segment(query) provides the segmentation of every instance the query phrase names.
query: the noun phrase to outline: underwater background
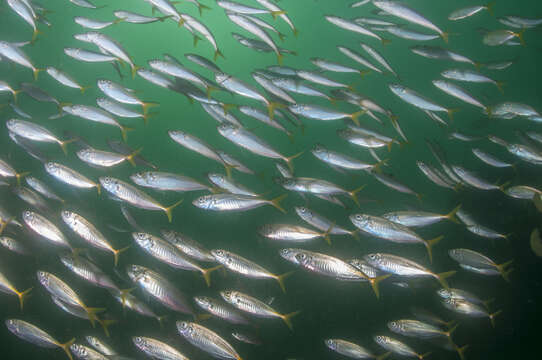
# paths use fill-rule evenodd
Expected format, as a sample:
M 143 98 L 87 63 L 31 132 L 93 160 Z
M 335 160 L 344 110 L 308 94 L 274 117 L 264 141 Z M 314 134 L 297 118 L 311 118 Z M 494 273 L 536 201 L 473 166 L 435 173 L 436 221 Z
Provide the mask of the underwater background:
M 458 268 L 446 253 L 451 247 L 465 247 L 489 254 L 498 263 L 515 259 L 510 284 L 499 277 L 484 277 L 460 270 L 450 281 L 453 286 L 473 291 L 484 299 L 496 298 L 491 307 L 503 310 L 492 329 L 487 319 L 462 318 L 453 339 L 459 345 L 470 344 L 466 359 L 505 359 L 539 356 L 541 280 L 541 261 L 529 248 L 529 233 L 540 224 L 541 215 L 530 201 L 514 200 L 497 191 L 487 192 L 464 189 L 458 192 L 437 187 L 420 174 L 416 160 L 435 162 L 424 139 L 439 143 L 450 160 L 495 181 L 540 187 L 540 168 L 519 162 L 516 170 L 491 168 L 471 155 L 471 144 L 447 138 L 453 130 L 483 137 L 489 134 L 512 140 L 514 130 L 538 130 L 539 124 L 525 120 L 492 119 L 436 89 L 431 83 L 443 70 L 455 65 L 414 55 L 408 48 L 416 43 L 386 35 L 392 41 L 387 46 L 336 27 L 323 19 L 327 14 L 343 17 L 372 16 L 373 5 L 351 9 L 349 0 L 283 0 L 276 3 L 285 10 L 299 31 L 297 38 L 283 21 L 271 21 L 287 38 L 278 46 L 295 51 L 297 56 L 285 54 L 284 65 L 298 69 L 314 69 L 309 60 L 313 56 L 356 66 L 335 48 L 340 45 L 359 50 L 360 40 L 376 46 L 398 73 L 400 81 L 389 75 L 332 74 L 332 78 L 352 85 L 357 92 L 368 96 L 396 113 L 410 144 L 378 152 L 390 162 L 385 171 L 424 195 L 420 204 L 415 197 L 393 191 L 365 173 L 342 175 L 313 157 L 309 150 L 317 143 L 372 163 L 370 153 L 348 144 L 334 133 L 345 125 L 340 121 L 321 122 L 303 118 L 304 130 L 285 124 L 295 134 L 293 143 L 286 135 L 237 112 L 246 126 L 288 156 L 306 150 L 294 163 L 297 176 L 324 178 L 350 190 L 366 184 L 360 193 L 361 211 L 348 198 L 346 210 L 315 198 L 309 207 L 351 229 L 348 216 L 357 211 L 378 215 L 391 211 L 417 208 L 445 214 L 460 203 L 483 224 L 502 233 L 511 233 L 510 241 L 493 241 L 477 237 L 456 224 L 443 222 L 418 231 L 425 240 L 444 234 L 444 240 L 434 248 L 432 271 L 442 272 Z M 234 288 L 266 300 L 274 296 L 273 307 L 280 312 L 303 311 L 293 319 L 294 332 L 290 332 L 280 320 L 256 319 L 256 332 L 264 344 L 253 346 L 232 341 L 228 324 L 212 318 L 204 323 L 230 340 L 243 359 L 337 359 L 341 356 L 328 350 L 322 340 L 330 337 L 345 338 L 361 344 L 378 353 L 384 352 L 371 339 L 376 334 L 388 334 L 387 321 L 409 317 L 411 306 L 425 308 L 448 320 L 457 318 L 437 301 L 431 281 L 425 286 L 406 290 L 383 282 L 379 301 L 367 286 L 337 281 L 300 271 L 286 280 L 287 293 L 283 295 L 274 281 L 251 280 L 229 273 L 213 272 L 211 288 L 207 288 L 198 273 L 174 270 L 145 254 L 135 245 L 120 257 L 119 272 L 128 264 L 140 264 L 160 271 L 188 296 L 205 295 L 216 297 L 219 290 Z M 65 0 L 41 1 L 52 27 L 39 26 L 42 31 L 35 44 L 23 48 L 38 68 L 52 65 L 72 75 L 82 85 L 91 87 L 84 93 L 62 86 L 42 71 L 36 84 L 64 103 L 93 105 L 102 94 L 96 86 L 96 78 L 111 79 L 137 91 L 139 98 L 159 103 L 146 127 L 141 119 L 121 119 L 120 123 L 136 129 L 128 133 L 128 146 L 143 149 L 142 155 L 163 170 L 205 181 L 207 172 L 223 172 L 221 165 L 175 144 L 166 131 L 181 129 L 237 157 L 261 176 L 234 173 L 235 179 L 271 199 L 286 191 L 272 181 L 277 174 L 273 161 L 242 151 L 215 131 L 218 124 L 197 103 L 192 104 L 182 95 L 130 76 L 129 67 L 121 68 L 123 80 L 109 63 L 81 63 L 63 54 L 64 47 L 85 47 L 72 35 L 88 31 L 73 22 L 74 15 L 113 21 L 113 10 L 121 9 L 151 15 L 151 7 L 142 0 L 95 0 L 95 5 L 108 5 L 96 10 L 80 8 Z M 150 336 L 170 343 L 191 359 L 211 357 L 185 342 L 177 333 L 174 321 L 187 318 L 154 304 L 157 313 L 169 315 L 164 329 L 155 320 L 127 311 L 124 317 L 120 305 L 104 290 L 90 286 L 61 265 L 55 250 L 42 241 L 34 257 L 21 257 L 0 249 L 0 262 L 3 273 L 22 289 L 34 285 L 34 291 L 21 315 L 14 297 L 0 295 L 0 319 L 17 317 L 38 325 L 62 342 L 89 334 L 104 335 L 99 327 L 92 329 L 88 321 L 76 319 L 55 306 L 34 277 L 38 268 L 63 277 L 91 306 L 108 307 L 117 320 L 107 341 L 123 355 L 145 358 L 131 343 L 132 335 Z M 458 22 L 447 21 L 449 12 L 473 3 L 467 0 L 442 1 L 408 0 L 408 4 L 451 33 L 448 48 L 479 62 L 514 59 L 517 63 L 503 71 L 486 72 L 493 78 L 506 83 L 503 94 L 490 84 L 469 84 L 469 90 L 489 104 L 515 100 L 539 109 L 542 84 L 540 29 L 525 31 L 525 46 L 484 47 L 476 28 L 502 29 L 495 16 L 515 14 L 530 17 L 542 15 L 541 1 L 496 1 L 493 16 L 485 12 Z M 221 248 L 240 254 L 278 274 L 295 269 L 278 256 L 280 246 L 262 238 L 257 231 L 264 224 L 283 222 L 301 224 L 292 207 L 305 204 L 305 200 L 291 191 L 284 203 L 285 215 L 268 206 L 242 213 L 205 212 L 190 203 L 202 193 L 161 193 L 148 190 L 160 203 L 170 205 L 183 197 L 184 203 L 173 211 L 173 223 L 169 224 L 163 213 L 130 208 L 133 215 L 147 232 L 157 234 L 164 228 L 182 231 L 210 249 Z M 188 67 L 212 79 L 212 73 L 186 60 L 184 53 L 196 53 L 212 60 L 213 50 L 209 43 L 201 40 L 195 48 L 190 33 L 168 20 L 145 25 L 119 23 L 100 31 L 119 41 L 139 66 L 147 67 L 146 61 L 171 54 Z M 213 0 L 202 1 L 212 10 L 204 10 L 201 18 L 193 4 L 182 1 L 176 7 L 207 24 L 225 57 L 217 59 L 217 65 L 225 72 L 253 84 L 250 72 L 277 63 L 274 53 L 258 53 L 239 44 L 230 33 L 248 34 L 231 23 Z M 74 190 L 54 181 L 47 181 L 73 208 L 98 226 L 117 248 L 133 243 L 130 233 L 113 232 L 107 224 L 129 229 L 116 202 L 93 190 Z M 20 93 L 18 105 L 62 139 L 65 129 L 79 135 L 98 149 L 108 149 L 106 139 L 121 139 L 118 129 L 69 116 L 48 120 L 58 110 L 55 104 L 38 102 Z M 317 241 L 306 248 L 344 259 L 372 252 L 392 252 L 429 265 L 422 247 L 397 245 L 363 236 L 359 239 L 333 236 L 331 246 Z M 447 127 L 441 127 L 417 109 L 396 98 L 386 85 L 397 81 L 451 108 L 460 108 Z M 0 357 L 7 359 L 62 359 L 63 351 L 39 348 L 14 337 L 4 326 L 0 326 Z M 95 179 L 106 174 L 125 180 L 136 171 L 128 163 L 109 171 L 91 168 L 82 163 L 70 149 L 66 158 L 56 144 L 41 146 L 46 155 Z M 49 180 L 41 164 L 12 143 L 4 126 L 0 132 L 0 154 L 18 169 Z M 0 39 L 15 43 L 31 39 L 31 29 L 3 1 L 0 5 Z M 15 86 L 21 82 L 32 82 L 32 71 L 3 61 L 0 65 L 0 78 Z M 408 343 L 421 353 L 433 351 L 432 359 L 455 359 L 458 355 L 409 338 Z M 5 187 L 0 187 L 0 202 L 15 215 L 28 208 Z M 359 110 L 353 105 L 298 95 L 298 99 L 351 112 Z M 392 137 L 396 136 L 390 122 L 380 125 L 365 115 L 359 121 Z M 483 140 L 475 145 L 514 162 L 504 148 Z M 256 102 L 216 91 L 213 96 L 225 102 L 257 104 Z M 110 255 L 96 252 L 96 260 L 114 277 Z M 17 116 L 7 105 L 1 109 L 2 122 Z M 72 232 L 61 227 L 75 244 L 83 244 Z M 12 95 L 1 93 L 0 102 L 7 103 Z M 428 44 L 444 46 L 441 38 Z

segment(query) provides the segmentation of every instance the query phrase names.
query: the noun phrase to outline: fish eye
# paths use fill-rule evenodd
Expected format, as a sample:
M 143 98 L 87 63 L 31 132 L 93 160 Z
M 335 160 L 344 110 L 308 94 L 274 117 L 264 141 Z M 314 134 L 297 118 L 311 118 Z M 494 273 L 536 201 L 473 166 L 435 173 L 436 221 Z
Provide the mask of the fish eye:
M 301 254 L 297 254 L 295 257 L 298 261 L 302 261 L 306 259 L 307 257 L 307 255 L 303 253 L 299 253 Z
M 360 220 L 361 221 L 363 217 L 361 216 L 363 215 L 358 214 L 355 216 L 356 220 Z

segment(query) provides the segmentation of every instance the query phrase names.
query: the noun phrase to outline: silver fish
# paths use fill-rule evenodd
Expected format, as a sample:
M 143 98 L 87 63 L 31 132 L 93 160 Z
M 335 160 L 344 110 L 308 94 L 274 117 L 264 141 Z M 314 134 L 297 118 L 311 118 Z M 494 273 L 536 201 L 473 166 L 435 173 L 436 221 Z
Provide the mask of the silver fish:
M 248 320 L 240 313 L 234 309 L 227 305 L 215 299 L 203 296 L 197 296 L 193 298 L 195 302 L 199 307 L 215 316 L 225 320 L 231 323 L 236 324 L 246 325 L 250 324 Z
M 207 328 L 195 323 L 177 321 L 176 326 L 178 331 L 188 342 L 214 357 L 221 359 L 230 359 L 241 360 L 241 358 L 232 346 L 224 339 L 214 332 Z
M 169 360 L 187 360 L 189 359 L 173 347 L 159 340 L 147 337 L 136 336 L 132 337 L 132 341 L 137 348 L 142 351 L 148 356 L 152 358 L 158 359 Z

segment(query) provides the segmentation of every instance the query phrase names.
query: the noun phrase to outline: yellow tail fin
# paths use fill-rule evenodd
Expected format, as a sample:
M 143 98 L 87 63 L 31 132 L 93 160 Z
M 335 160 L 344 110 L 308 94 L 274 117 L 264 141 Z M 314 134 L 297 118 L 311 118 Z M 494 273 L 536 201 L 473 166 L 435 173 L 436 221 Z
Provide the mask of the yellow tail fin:
M 508 283 L 510 280 L 508 276 L 512 269 L 508 269 L 506 268 L 514 262 L 514 260 L 513 259 L 498 265 L 496 265 L 496 267 L 501 274 L 501 275 Z
M 126 289 L 121 289 L 119 295 L 121 299 L 121 302 L 123 310 L 125 309 L 126 302 L 126 298 L 132 291 L 136 289 L 137 288 L 130 288 Z
M 387 352 L 382 354 L 378 356 L 377 355 L 375 359 L 378 360 L 383 360 L 390 356 L 393 353 L 389 352 Z
M 495 318 L 502 313 L 502 310 L 499 310 L 493 313 L 488 315 L 491 323 L 492 327 L 495 327 Z
M 450 272 L 446 272 L 437 274 L 434 275 L 443 287 L 443 288 L 448 289 L 449 289 L 449 286 L 446 280 L 446 278 L 448 278 L 452 276 L 457 272 L 455 271 L 448 271 Z
M 160 104 L 155 102 L 142 102 L 141 104 L 143 111 L 144 114 L 147 114 L 148 109 L 151 107 L 156 107 L 160 106 Z
M 29 294 L 33 288 L 34 287 L 31 287 L 21 292 L 19 292 L 16 290 L 14 290 L 17 295 L 19 299 L 20 306 L 20 310 L 23 311 L 24 305 L 24 301 Z
M 101 195 L 101 187 L 100 183 L 96 183 L 95 186 L 97 190 L 98 195 Z
M 465 360 L 465 355 L 464 355 L 466 350 L 467 350 L 469 346 L 468 344 L 461 347 L 459 347 L 455 346 L 455 350 L 456 350 L 460 358 L 460 360 Z
M 161 316 L 157 316 L 156 319 L 159 323 L 161 328 L 165 327 L 164 326 L 164 322 L 167 318 L 167 316 L 165 315 Z
M 132 131 L 135 129 L 128 127 L 126 127 L 122 125 L 119 125 L 119 127 L 121 131 L 121 135 L 124 142 L 126 142 L 127 138 L 127 133 L 128 131 Z
M 92 87 L 93 86 L 81 86 L 80 88 L 81 94 L 83 94 L 84 95 L 86 90 Z
M 225 58 L 222 52 L 218 49 L 216 49 L 214 55 L 214 59 L 215 63 L 216 61 L 219 56 L 223 58 L 224 60 Z
M 457 224 L 460 224 L 460 221 L 457 219 L 456 214 L 460 209 L 462 205 L 460 204 L 454 208 L 451 212 L 444 216 L 444 217 L 453 222 Z
M 115 249 L 112 250 L 114 257 L 114 265 L 117 266 L 118 264 L 118 259 L 120 254 L 124 252 L 130 248 L 130 246 L 126 246 L 126 247 L 119 249 L 115 250 Z
M 282 108 L 286 108 L 286 105 L 276 102 L 270 102 L 267 104 L 268 114 L 270 119 L 273 120 L 274 118 L 274 110 L 277 108 L 281 109 Z
M 143 149 L 144 148 L 139 148 L 132 153 L 126 156 L 125 159 L 134 167 L 136 167 L 136 164 L 134 160 L 134 157 L 138 155 Z
M 378 286 L 380 282 L 387 278 L 391 276 L 391 274 L 387 274 L 385 275 L 384 275 L 372 278 L 367 278 L 369 282 L 370 282 L 376 297 L 377 297 L 378 300 L 380 296 L 379 288 Z
M 329 235 L 335 226 L 336 224 L 335 220 L 329 227 L 322 235 L 327 243 L 327 244 L 331 246 L 331 240 Z
M 84 309 L 87 313 L 89 320 L 94 328 L 95 326 L 95 320 L 97 320 L 97 318 L 96 314 L 99 313 L 106 311 L 106 308 L 91 308 L 84 306 L 83 307 Z
M 95 320 L 98 321 L 102 327 L 106 336 L 109 337 L 110 337 L 110 335 L 108 327 L 113 324 L 117 323 L 117 321 L 115 320 L 106 320 L 108 319 L 102 320 L 98 318 Z
M 21 173 L 16 173 L 16 181 L 18 186 L 20 186 L 20 180 L 24 177 L 30 174 L 30 172 L 23 172 Z
M 211 279 L 210 276 L 213 271 L 223 267 L 222 265 L 220 265 L 206 269 L 202 269 L 201 271 L 204 278 L 205 282 L 208 287 L 210 287 L 211 283 Z
M 366 113 L 366 110 L 361 110 L 356 112 L 355 112 L 351 114 L 350 113 L 350 117 L 356 126 L 360 126 L 359 119 L 358 121 L 359 116 L 360 116 Z
M 291 271 L 280 275 L 274 276 L 283 292 L 284 293 L 286 293 L 286 291 L 284 283 L 284 279 L 292 275 L 296 271 Z
M 442 240 L 445 237 L 442 235 L 437 237 L 436 238 L 425 241 L 424 240 L 424 245 L 425 245 L 427 250 L 430 262 L 431 264 L 433 259 L 432 254 L 432 247 Z
M 283 315 L 280 315 L 281 318 L 286 324 L 291 331 L 293 331 L 293 326 L 291 322 L 291 318 L 299 314 L 302 311 L 296 311 L 291 313 Z
M 418 360 L 422 360 L 431 354 L 431 352 L 426 352 L 428 353 L 421 354 L 417 354 L 417 357 L 420 359 Z
M 286 210 L 281 207 L 280 202 L 285 199 L 288 195 L 289 194 L 283 194 L 271 200 L 269 200 L 269 204 L 270 204 L 276 208 L 283 213 L 286 213 Z
M 70 360 L 74 360 L 70 351 L 70 347 L 76 340 L 77 339 L 73 338 L 72 339 L 65 343 L 58 343 L 57 345 L 63 349 L 69 358 Z
M 293 166 L 291 162 L 291 161 L 300 156 L 305 152 L 303 151 L 300 152 L 289 157 L 286 157 L 282 159 L 287 163 L 289 169 L 293 174 L 294 170 Z
M 349 192 L 348 193 L 353 200 L 359 208 L 360 206 L 360 204 L 356 194 L 362 190 L 366 186 L 365 184 Z
M 148 123 L 149 118 L 156 116 L 160 113 L 158 112 L 155 112 L 151 113 L 143 114 L 143 119 L 145 127 Z M 189 99 L 191 100 L 190 97 Z
M 180 205 L 183 201 L 183 198 L 172 205 L 168 207 L 163 208 L 164 213 L 165 212 L 169 222 L 171 223 L 172 221 L 172 215 L 171 211 L 176 207 Z
M 38 74 L 43 71 L 46 69 L 43 69 L 35 68 L 34 67 L 33 72 L 34 81 L 37 81 L 38 79 Z
M 72 138 L 74 139 L 70 139 L 63 141 L 59 141 L 59 144 L 64 154 L 67 155 L 67 150 L 66 146 L 69 144 L 78 140 L 78 138 Z

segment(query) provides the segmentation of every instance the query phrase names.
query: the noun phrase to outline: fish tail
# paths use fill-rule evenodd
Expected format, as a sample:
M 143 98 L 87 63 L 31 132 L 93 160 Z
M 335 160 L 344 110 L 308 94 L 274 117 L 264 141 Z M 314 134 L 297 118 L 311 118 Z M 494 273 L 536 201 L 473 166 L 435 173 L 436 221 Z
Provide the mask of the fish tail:
M 209 288 L 211 284 L 211 278 L 210 276 L 212 272 L 223 267 L 222 265 L 219 265 L 217 266 L 201 270 L 203 276 L 206 284 Z
M 121 289 L 119 292 L 119 294 L 121 298 L 121 303 L 124 311 L 126 303 L 126 299 L 127 295 L 128 295 L 136 288 L 129 288 L 127 289 Z
M 457 329 L 460 324 L 458 323 L 456 323 L 453 327 L 448 330 L 448 331 L 442 333 L 445 335 L 449 338 L 451 338 L 452 333 Z
M 20 173 L 16 173 L 16 181 L 18 186 L 20 186 L 20 180 L 24 177 L 30 174 L 30 172 L 22 172 Z
M 200 3 L 198 3 L 198 9 L 200 16 L 202 16 L 202 12 L 205 8 L 205 10 L 210 10 L 210 7 Z
M 296 311 L 288 314 L 280 315 L 281 318 L 285 323 L 292 332 L 293 330 L 293 326 L 291 320 L 291 318 L 299 314 L 302 311 Z
M 283 42 L 285 38 L 285 35 L 279 32 L 277 33 L 279 34 L 277 34 L 280 40 Z M 293 54 L 295 55 L 298 53 Z
M 118 264 L 119 255 L 129 249 L 132 246 L 126 246 L 126 247 L 119 249 L 113 249 L 114 261 L 114 266 L 116 267 Z
M 6 220 L 8 221 L 4 221 L 3 219 L 0 219 L 0 235 L 2 234 L 5 228 L 13 219 L 13 217 L 10 218 Z
M 67 106 L 71 106 L 73 104 L 69 102 L 60 102 L 61 103 L 58 103 L 57 107 L 60 115 L 61 114 L 63 113 L 63 107 Z
M 515 36 L 517 36 L 519 40 L 521 45 L 524 46 L 525 46 L 525 43 L 523 35 L 526 29 L 525 28 L 520 31 L 521 32 L 515 33 Z
M 83 94 L 84 95 L 86 90 L 90 88 L 92 88 L 92 86 L 81 86 L 80 89 L 81 94 Z
M 172 210 L 178 206 L 183 202 L 183 199 L 181 199 L 169 207 L 167 207 L 163 208 L 164 213 L 165 212 L 169 222 L 171 223 L 172 221 Z
M 286 14 L 287 12 L 283 10 L 279 11 L 271 11 L 270 13 L 274 20 L 275 19 L 276 21 L 277 16 Z
M 460 224 L 460 221 L 457 219 L 456 214 L 460 209 L 462 205 L 462 204 L 457 205 L 454 209 L 444 216 L 446 218 L 451 221 L 455 223 Z
M 449 286 L 446 280 L 446 278 L 448 278 L 454 275 L 457 271 L 450 271 L 446 272 L 440 273 L 434 275 L 440 283 L 445 289 L 449 289 Z
M 33 33 L 30 43 L 32 45 L 34 44 L 36 40 L 38 35 L 43 35 L 43 32 L 36 28 L 35 28 L 33 32 Z
M 193 314 L 194 320 L 195 321 L 197 322 L 206 320 L 212 317 L 211 316 L 210 314 Z
M 115 20 L 112 22 L 112 25 L 120 23 L 126 20 L 125 18 L 119 18 Z
M 23 90 L 18 89 L 20 90 L 16 90 L 12 91 L 13 99 L 14 97 L 14 101 L 17 105 L 18 99 L 18 94 Z
M 285 199 L 288 195 L 289 194 L 283 194 L 271 200 L 269 200 L 269 203 L 283 213 L 286 213 L 286 211 L 280 204 L 281 201 Z
M 334 228 L 336 224 L 335 220 L 329 227 L 322 235 L 323 235 L 325 241 L 326 241 L 329 246 L 331 246 L 331 241 L 330 236 L 329 236 L 333 228 Z
M 143 147 L 141 147 L 125 157 L 126 160 L 134 167 L 136 167 L 136 164 L 134 160 L 134 157 L 138 155 L 143 149 Z
M 283 63 L 283 54 L 279 52 L 277 54 L 277 61 L 279 65 L 282 65 Z
M 110 335 L 108 327 L 113 324 L 117 323 L 117 321 L 116 320 L 112 320 L 106 319 L 102 320 L 98 318 L 95 320 L 99 322 L 99 323 L 102 327 L 106 336 L 109 337 L 110 337 Z
M 72 338 L 72 339 L 65 343 L 58 343 L 57 345 L 63 349 L 67 355 L 70 360 L 74 360 L 70 351 L 70 347 L 76 340 L 76 338 Z
M 159 106 L 159 103 L 153 102 L 142 102 L 142 107 L 144 114 L 147 114 L 148 108 L 152 107 L 156 107 Z
M 440 35 L 440 37 L 445 41 L 443 42 L 448 43 L 449 39 L 449 33 L 447 32 L 442 32 Z
M 299 34 L 299 32 L 297 28 L 293 28 L 292 31 L 292 32 L 294 36 L 295 37 L 297 38 Z
M 492 327 L 495 327 L 495 318 L 502 313 L 502 310 L 499 310 L 493 313 L 489 314 L 489 317 Z
M 287 164 L 290 171 L 293 173 L 294 171 L 293 165 L 291 161 L 296 158 L 300 156 L 305 152 L 303 151 L 300 152 L 289 157 L 284 158 L 284 160 Z
M 385 279 L 391 276 L 391 274 L 388 274 L 384 275 L 372 278 L 367 278 L 371 284 L 373 290 L 378 300 L 380 296 L 379 287 L 379 283 Z
M 496 2 L 494 1 L 490 1 L 485 5 L 486 9 L 491 16 L 494 16 L 494 8 L 496 4 Z
M 456 322 L 455 320 L 452 320 L 448 322 L 445 322 L 442 324 L 448 328 L 452 328 L 451 327 L 455 326 Z
M 295 271 L 291 271 L 280 275 L 275 276 L 275 278 L 284 294 L 286 291 L 284 283 L 285 278 L 289 277 L 290 276 L 295 273 Z
M 38 80 L 38 76 L 40 72 L 44 71 L 46 69 L 36 68 L 31 69 L 33 70 L 33 75 L 34 81 L 37 81 Z
M 77 138 L 71 138 L 73 139 L 63 140 L 65 141 L 60 141 L 59 144 L 64 154 L 67 155 L 67 148 L 66 146 L 71 143 L 80 140 Z
M 392 42 L 391 39 L 387 39 L 383 38 L 382 37 L 381 42 L 384 46 L 390 44 Z
M 274 110 L 277 108 L 282 109 L 280 108 L 285 108 L 287 107 L 283 104 L 276 102 L 269 102 L 267 106 L 268 110 L 268 114 L 270 119 L 273 120 L 274 118 Z
M 458 112 L 461 109 L 457 108 L 452 108 L 454 109 L 448 109 L 446 110 L 451 121 L 453 121 L 453 117 L 454 113 Z
M 505 281 L 510 282 L 509 275 L 513 270 L 513 268 L 509 269 L 505 269 L 515 261 L 513 259 L 501 264 L 500 264 L 496 266 L 501 275 Z
M 220 50 L 220 49 L 217 48 L 215 51 L 214 55 L 214 59 L 215 63 L 216 61 L 219 56 L 223 58 L 224 60 L 225 58 L 223 54 Z
M 360 126 L 359 119 L 358 121 L 359 116 L 360 116 L 366 113 L 366 110 L 362 110 L 355 112 L 351 114 L 350 113 L 350 118 L 351 118 L 355 125 Z
M 377 172 L 375 173 L 380 173 L 382 172 L 381 167 L 383 166 L 387 166 L 389 162 L 389 159 L 384 159 L 380 161 L 373 165 L 372 171 Z
M 211 97 L 211 93 L 212 91 L 216 91 L 220 89 L 219 88 L 212 86 L 207 86 L 206 91 L 207 98 L 210 99 Z
M 152 113 L 143 114 L 143 119 L 145 127 L 147 124 L 148 126 L 148 121 L 150 117 L 158 116 L 159 112 L 154 112 Z
M 135 130 L 134 128 L 126 127 L 122 125 L 119 126 L 121 131 L 121 136 L 124 142 L 126 142 L 127 138 L 127 132 Z
M 131 65 L 131 71 L 132 79 L 135 79 L 135 76 L 138 70 L 142 68 L 142 67 L 135 65 Z
M 431 354 L 433 352 L 427 352 L 423 354 L 417 354 L 418 359 L 421 360 L 422 360 Z
M 238 105 L 236 104 L 228 104 L 224 103 L 223 105 L 222 103 L 223 112 L 224 110 L 224 115 L 228 114 L 228 112 L 230 109 L 234 109 L 238 108 Z
M 96 183 L 95 186 L 97 190 L 98 195 L 101 195 L 101 187 L 100 183 Z
M 238 167 L 237 165 L 232 165 L 224 163 L 224 167 L 226 172 L 227 178 L 230 179 L 232 178 L 232 169 L 234 169 Z
M 159 322 L 161 328 L 165 327 L 164 326 L 164 321 L 167 320 L 168 315 L 165 315 L 161 316 L 156 316 L 156 320 Z
M 498 89 L 501 93 L 504 93 L 503 87 L 506 85 L 506 82 L 502 81 L 496 81 L 495 84 Z
M 359 73 L 362 78 L 367 75 L 371 73 L 371 71 L 369 70 L 360 70 Z
M 158 18 L 158 19 L 160 22 L 164 22 L 165 20 L 170 18 L 174 16 L 172 15 L 166 15 L 168 16 L 163 16 Z
M 470 345 L 466 344 L 461 347 L 455 346 L 455 350 L 456 350 L 460 358 L 460 360 L 465 360 L 465 353 L 469 346 Z
M 99 313 L 106 311 L 106 308 L 92 308 L 82 305 L 82 306 L 87 313 L 88 315 L 88 317 L 93 327 L 95 327 L 95 322 L 94 322 L 97 318 L 96 314 Z
M 393 353 L 389 352 L 385 352 L 387 353 L 384 353 L 375 357 L 376 360 L 383 360 L 390 356 Z
M 31 287 L 21 292 L 18 292 L 16 289 L 15 292 L 19 299 L 20 309 L 22 313 L 24 306 L 24 301 L 31 291 L 32 291 L 33 287 Z
M 185 20 L 181 17 L 178 22 L 178 27 L 182 27 L 184 24 Z M 154 13 L 154 7 L 153 9 L 153 15 Z
M 201 38 L 199 36 L 195 35 L 193 35 L 193 46 L 196 47 L 197 47 L 197 44 L 200 39 L 201 41 Z
M 505 182 L 498 186 L 498 187 L 500 191 L 504 191 L 506 187 L 510 185 L 511 183 L 511 181 L 507 181 Z
M 359 208 L 360 206 L 360 205 L 359 201 L 357 197 L 357 193 L 359 193 L 364 187 L 365 189 L 366 184 L 363 185 L 349 192 L 348 193 L 353 200 L 356 204 Z

